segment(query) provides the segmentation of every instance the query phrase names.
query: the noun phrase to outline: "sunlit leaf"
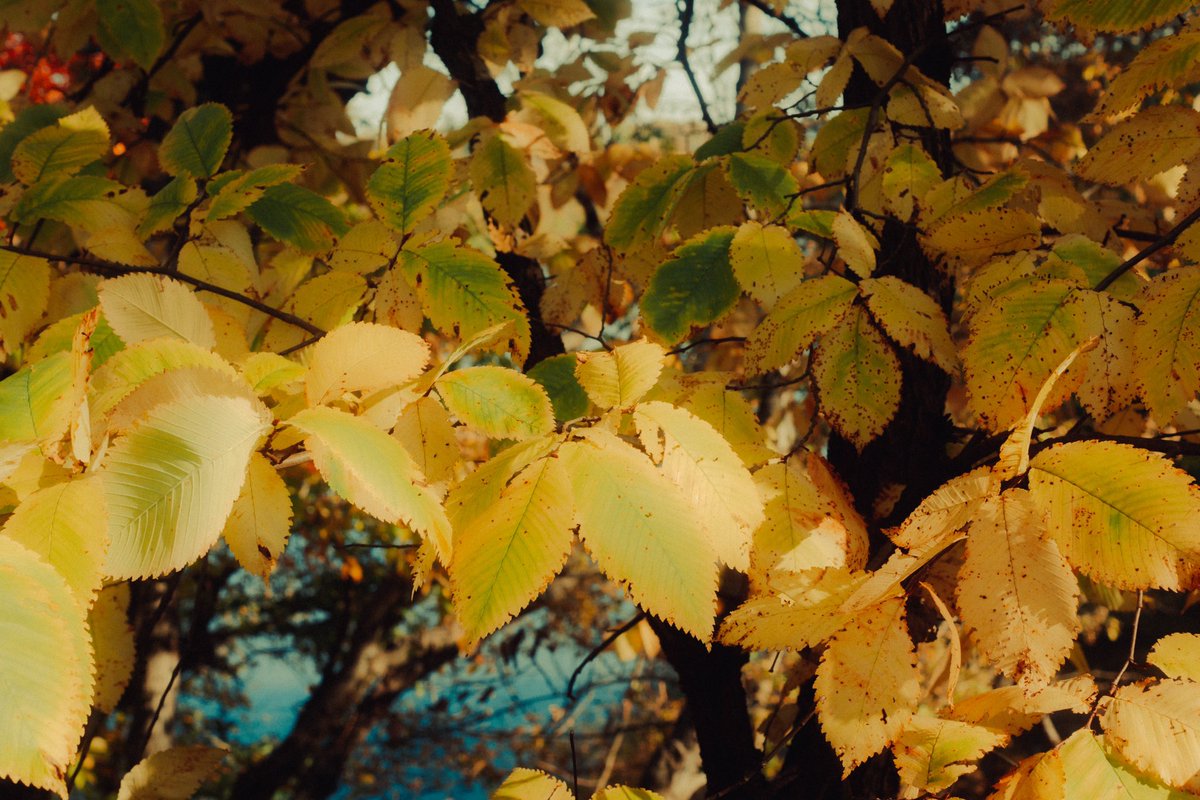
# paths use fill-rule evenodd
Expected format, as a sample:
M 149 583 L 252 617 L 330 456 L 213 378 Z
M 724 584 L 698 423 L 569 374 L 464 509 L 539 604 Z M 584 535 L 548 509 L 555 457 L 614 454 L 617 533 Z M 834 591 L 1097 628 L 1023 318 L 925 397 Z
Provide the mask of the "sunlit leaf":
M 448 373 L 438 380 L 436 388 L 446 405 L 458 418 L 487 435 L 496 438 L 528 439 L 547 433 L 553 429 L 553 415 L 549 399 L 539 385 L 530 378 L 514 370 L 493 366 L 479 366 Z
M 654 386 L 663 369 L 665 352 L 660 345 L 644 340 L 640 340 L 615 348 L 612 352 L 604 351 L 576 354 L 575 374 L 591 401 L 602 408 L 628 408 L 638 401 Z
M 204 745 L 176 746 L 153 754 L 136 764 L 122 779 L 116 800 L 187 800 L 195 794 L 225 757 L 228 751 Z
M 101 307 L 109 324 L 127 345 L 161 337 L 179 338 L 205 348 L 213 348 L 216 342 L 212 321 L 194 292 L 181 282 L 161 276 L 142 274 L 135 274 L 107 280 L 101 286 L 99 292 Z
M 1135 766 L 1171 786 L 1194 793 L 1200 788 L 1200 684 L 1187 680 L 1168 679 L 1155 683 L 1128 684 L 1117 690 L 1100 721 L 1112 746 Z
M 265 578 L 269 575 L 284 550 L 291 530 L 292 508 L 290 492 L 277 471 L 261 454 L 253 453 L 248 464 L 245 481 L 222 531 L 222 536 L 242 567 L 253 574 Z
M 136 659 L 134 631 L 128 620 L 128 609 L 130 601 L 130 585 L 126 582 L 114 584 L 100 591 L 89 613 L 88 623 L 93 645 L 96 670 L 95 707 L 103 712 L 112 712 L 118 705 L 132 677 Z

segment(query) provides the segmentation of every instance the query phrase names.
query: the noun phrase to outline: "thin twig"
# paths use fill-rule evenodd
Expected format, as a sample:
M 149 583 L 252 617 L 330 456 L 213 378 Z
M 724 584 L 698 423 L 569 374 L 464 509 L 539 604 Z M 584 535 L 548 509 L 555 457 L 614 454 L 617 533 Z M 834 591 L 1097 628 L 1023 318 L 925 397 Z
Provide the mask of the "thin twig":
M 154 713 L 147 727 L 141 746 L 137 751 L 137 760 L 141 758 L 149 744 L 154 729 L 160 717 L 166 701 L 182 669 L 183 663 L 182 653 L 160 697 Z
M 718 128 L 710 114 L 708 107 L 690 63 L 686 43 L 690 29 L 694 11 L 694 0 L 677 0 L 677 8 L 679 16 L 680 28 L 677 49 L 677 57 L 687 77 L 698 102 L 703 120 L 710 134 L 715 134 Z
M 1139 590 L 1137 594 L 1137 604 L 1132 623 L 1130 647 L 1124 663 L 1111 683 L 1107 692 L 1099 696 L 1093 704 L 1090 714 L 1085 724 L 1084 728 L 1090 728 L 1099 711 L 1102 700 L 1115 694 L 1123 677 L 1131 665 L 1135 663 L 1140 620 L 1144 606 L 1144 591 Z
M 85 256 L 62 255 L 9 244 L 0 244 L 0 250 L 72 264 L 87 270 L 107 276 L 116 276 L 132 274 L 147 274 L 167 276 L 188 284 L 200 290 L 221 296 L 244 305 L 281 321 L 302 329 L 317 339 L 326 335 L 325 330 L 300 317 L 273 307 L 240 293 L 165 267 L 134 267 Z
M 798 22 L 793 18 L 776 9 L 764 0 L 741 0 L 747 5 L 754 7 L 766 15 L 780 22 L 797 36 L 803 38 L 808 38 L 809 36 L 800 26 Z
M 667 355 L 677 355 L 688 351 L 696 347 L 705 346 L 717 346 L 729 343 L 744 343 L 747 337 L 737 336 L 730 336 L 728 337 L 708 338 L 695 341 L 667 351 Z
M 551 322 L 543 321 L 543 325 L 564 331 L 571 332 L 598 343 L 606 350 L 611 351 L 612 347 L 602 336 L 598 335 L 590 334 L 580 329 L 570 326 Z
M 1164 235 L 1115 268 L 1094 287 L 1095 291 L 1103 291 L 1123 275 L 1135 266 L 1176 241 L 1178 237 L 1200 218 L 1200 207 L 1197 207 L 1174 227 Z
M 566 694 L 568 701 L 573 703 L 575 699 L 574 691 L 576 682 L 584 668 L 608 648 L 619 637 L 630 630 L 646 617 L 646 611 L 639 611 L 636 615 L 610 634 L 581 661 L 572 674 L 567 685 Z

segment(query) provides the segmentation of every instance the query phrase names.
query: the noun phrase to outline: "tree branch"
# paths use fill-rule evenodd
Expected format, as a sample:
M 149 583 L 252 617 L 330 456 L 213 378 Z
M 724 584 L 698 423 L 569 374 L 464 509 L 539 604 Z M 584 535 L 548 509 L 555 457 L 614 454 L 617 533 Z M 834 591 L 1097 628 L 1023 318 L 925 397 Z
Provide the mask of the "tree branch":
M 1123 275 L 1137 265 L 1159 251 L 1173 244 L 1179 237 L 1185 231 L 1200 218 L 1200 207 L 1197 207 L 1164 235 L 1115 268 L 1099 282 L 1094 287 L 1095 291 L 1103 291 Z
M 743 3 L 757 9 L 764 14 L 778 21 L 783 24 L 798 37 L 805 38 L 809 38 L 809 34 L 804 31 L 795 19 L 782 12 L 777 10 L 764 0 L 742 0 Z
M 689 34 L 694 13 L 694 0 L 677 0 L 680 28 L 677 47 L 677 58 L 683 69 L 698 102 L 703 120 L 709 133 L 715 134 L 718 128 L 709 111 L 707 104 L 690 63 L 686 43 Z

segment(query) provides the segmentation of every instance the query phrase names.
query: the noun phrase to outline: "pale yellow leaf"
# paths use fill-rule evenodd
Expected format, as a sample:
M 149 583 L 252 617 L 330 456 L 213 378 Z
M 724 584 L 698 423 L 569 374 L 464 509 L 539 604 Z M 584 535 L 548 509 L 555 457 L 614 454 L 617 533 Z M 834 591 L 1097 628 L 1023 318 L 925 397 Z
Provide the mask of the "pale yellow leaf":
M 869 278 L 876 266 L 876 251 L 879 241 L 848 213 L 843 211 L 838 213 L 833 222 L 832 232 L 839 256 L 843 258 L 850 269 L 862 278 Z
M 490 437 L 496 438 L 529 439 L 548 433 L 555 428 L 551 404 L 544 390 L 532 379 L 517 371 L 497 366 L 476 366 L 444 374 L 436 383 L 437 391 L 451 412 L 464 422 Z
M 843 567 L 809 570 L 802 573 L 781 574 L 773 579 L 770 589 L 754 596 L 739 606 L 725 618 L 721 626 L 719 640 L 728 644 L 756 650 L 799 650 L 805 647 L 815 647 L 836 633 L 852 615 L 841 610 L 845 601 L 863 582 L 866 574 L 853 572 Z
M 491 796 L 491 800 L 572 800 L 572 794 L 566 784 L 542 771 L 525 768 L 515 768 Z
M 90 611 L 88 621 L 94 652 L 96 671 L 96 682 L 94 705 L 99 711 L 109 713 L 115 710 L 132 676 L 136 658 L 134 631 L 127 618 L 131 587 L 127 581 L 101 589 Z
M 746 346 L 746 369 L 753 374 L 758 374 L 787 365 L 812 345 L 814 339 L 832 329 L 850 312 L 852 302 L 857 294 L 857 287 L 851 281 L 831 273 L 799 284 L 776 304 L 749 337 Z
M 605 409 L 614 408 L 623 409 L 628 408 L 642 398 L 654 385 L 663 369 L 665 352 L 660 345 L 643 339 L 618 347 L 611 351 L 580 352 L 576 356 L 575 375 L 594 404 Z
M 1200 635 L 1185 633 L 1175 633 L 1160 638 L 1154 645 L 1146 659 L 1148 663 L 1154 666 L 1171 678 L 1183 678 L 1200 682 Z
M 914 647 L 905 620 L 905 598 L 886 599 L 859 614 L 831 639 L 821 659 L 814 685 L 817 698 L 817 715 L 826 737 L 837 752 L 846 776 L 858 765 L 890 744 L 898 735 L 916 707 L 920 694 L 920 680 Z
M 1135 370 L 1142 396 L 1159 426 L 1166 426 L 1200 391 L 1200 269 L 1188 268 L 1170 271 L 1155 278 L 1139 299 L 1141 314 L 1134 326 L 1133 342 Z
M 174 747 L 151 755 L 139 762 L 122 779 L 116 800 L 189 800 L 208 779 L 214 770 L 227 755 L 227 751 L 203 745 L 191 745 Z
M 271 572 L 284 550 L 291 530 L 292 508 L 290 492 L 277 471 L 261 454 L 255 453 L 250 458 L 245 482 L 222 532 L 222 536 L 239 563 L 249 572 L 265 579 Z
M 895 765 L 901 780 L 900 798 L 911 800 L 948 789 L 960 777 L 976 770 L 975 762 L 987 752 L 1006 743 L 1008 737 L 1000 732 L 962 722 L 918 715 L 910 720 L 893 746 Z
M 1165 105 L 1148 108 L 1130 119 L 1116 125 L 1088 151 L 1077 167 L 1078 174 L 1087 180 L 1113 185 L 1121 185 L 1140 180 L 1148 180 L 1171 167 L 1188 162 L 1200 154 L 1200 112 L 1181 105 Z
M 184 340 L 205 348 L 213 348 L 217 342 L 210 318 L 194 292 L 181 282 L 161 276 L 145 274 L 133 274 L 105 280 L 99 288 L 100 304 L 106 319 L 116 333 L 128 345 L 160 337 L 171 337 Z
M 306 396 L 311 405 L 331 402 L 347 392 L 359 392 L 365 395 L 378 390 L 403 384 L 420 373 L 429 361 L 429 348 L 425 341 L 415 334 L 388 326 L 353 321 L 328 333 L 313 346 L 306 376 Z
M 436 399 L 425 395 L 402 412 L 391 434 L 405 447 L 429 482 L 436 483 L 452 478 L 455 466 L 459 461 L 459 448 L 453 425 L 448 412 Z
M 1168 679 L 1155 683 L 1128 684 L 1117 690 L 1101 719 L 1101 725 L 1111 744 L 1136 767 L 1174 787 L 1194 793 L 1200 790 L 1200 684 L 1189 680 Z

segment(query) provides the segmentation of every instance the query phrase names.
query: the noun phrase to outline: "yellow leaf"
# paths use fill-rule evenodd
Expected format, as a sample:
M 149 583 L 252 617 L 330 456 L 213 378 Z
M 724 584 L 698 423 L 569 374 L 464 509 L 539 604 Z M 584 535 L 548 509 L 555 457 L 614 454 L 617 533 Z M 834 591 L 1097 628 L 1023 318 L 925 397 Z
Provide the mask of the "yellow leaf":
M 222 532 L 224 540 L 244 569 L 264 579 L 268 577 L 285 548 L 291 530 L 292 510 L 291 497 L 286 485 L 274 467 L 260 453 L 253 453 L 250 458 L 245 482 Z
M 1098 142 L 1092 147 L 1078 165 L 1076 173 L 1088 180 L 1116 186 L 1139 180 L 1148 180 L 1167 169 L 1191 160 L 1200 154 L 1200 112 L 1184 106 L 1171 105 L 1151 107 L 1115 126 Z
M 1135 766 L 1171 786 L 1194 793 L 1200 790 L 1200 684 L 1189 680 L 1167 679 L 1156 683 L 1128 684 L 1117 690 L 1101 719 L 1101 725 L 1114 748 Z
M 265 408 L 244 397 L 201 395 L 168 401 L 155 407 L 109 449 L 102 470 L 109 512 L 110 544 L 105 572 L 112 577 L 129 578 L 152 577 L 182 568 L 207 552 L 220 534 L 243 484 L 249 458 L 260 437 L 268 431 L 270 417 Z
M 51 485 L 36 491 L 24 499 L 0 529 L 0 535 L 8 536 L 36 553 L 57 570 L 71 589 L 82 609 L 88 609 L 102 582 L 102 567 L 108 543 L 107 514 L 103 489 L 99 479 L 81 478 Z
M 885 600 L 853 618 L 843 630 L 833 636 L 822 656 L 814 685 L 817 699 L 817 715 L 826 737 L 839 755 L 846 775 L 856 766 L 888 745 L 897 737 L 915 709 L 920 695 L 920 680 L 914 647 L 905 621 L 905 599 L 901 597 Z
M 378 390 L 403 384 L 420 373 L 429 361 L 429 347 L 418 335 L 387 326 L 357 322 L 347 324 L 330 332 L 315 344 L 312 350 L 306 378 L 306 394 L 309 403 L 313 405 L 338 400 L 345 392 L 359 392 L 365 395 Z
M 324 330 L 330 330 L 350 321 L 363 300 L 367 290 L 367 283 L 361 276 L 345 272 L 332 271 L 307 280 L 287 296 L 282 309 Z M 311 338 L 311 334 L 295 326 L 273 318 L 267 323 L 262 349 L 278 351 L 297 346 Z
M 436 389 L 449 410 L 462 421 L 493 438 L 529 439 L 546 434 L 555 429 L 551 404 L 544 390 L 533 379 L 514 370 L 496 366 L 477 366 L 451 372 L 438 379 Z
M 878 247 L 878 241 L 848 213 L 842 210 L 834 220 L 832 231 L 839 255 L 843 258 L 850 269 L 862 278 L 869 278 L 876 266 L 876 258 L 875 251 Z
M 67 796 L 64 780 L 87 721 L 93 690 L 93 664 L 84 611 L 59 573 L 32 551 L 12 539 L 0 535 L 0 594 L 7 606 L 0 628 L 4 646 L 0 648 L 0 675 L 4 676 L 4 713 L 0 725 L 0 777 L 54 792 L 65 800 Z
M 951 263 L 968 266 L 981 264 L 996 255 L 1034 248 L 1041 243 L 1041 223 L 1035 215 L 1019 209 L 999 208 L 994 209 L 956 213 L 941 220 L 928 236 L 925 246 L 933 254 L 943 254 Z
M 961 721 L 994 729 L 1013 735 L 1030 729 L 1046 714 L 1067 710 L 1080 714 L 1088 713 L 1097 693 L 1096 683 L 1089 675 L 1076 677 L 1042 687 L 1033 687 L 1026 685 L 1009 685 L 989 690 L 957 702 L 944 715 Z
M 452 421 L 446 409 L 432 397 L 424 396 L 402 411 L 391 434 L 405 447 L 429 482 L 436 483 L 452 478 L 455 466 L 459 461 L 459 448 Z
M 1200 677 L 1200 635 L 1184 633 L 1177 633 L 1162 637 L 1155 644 L 1145 660 L 1172 678 L 1182 678 L 1195 681 Z
M 203 745 L 174 747 L 151 755 L 139 762 L 123 777 L 116 800 L 186 800 L 195 794 L 225 757 L 228 751 Z
M 683 492 L 657 470 L 650 459 L 614 435 L 594 428 L 581 440 L 566 443 L 558 450 L 572 482 L 580 537 L 605 574 L 626 586 L 635 601 L 649 612 L 706 642 L 711 642 L 715 611 L 718 563 L 704 524 Z
M 660 345 L 646 340 L 638 340 L 616 348 L 612 351 L 581 352 L 576 355 L 575 375 L 592 401 L 601 408 L 607 409 L 612 408 L 625 409 L 631 407 L 653 387 L 662 371 L 666 353 Z
M 1095 121 L 1120 114 L 1134 108 L 1147 96 L 1158 89 L 1165 87 L 1177 88 L 1197 81 L 1200 77 L 1200 32 L 1177 31 L 1172 35 L 1163 37 L 1149 43 L 1139 50 L 1132 61 L 1124 67 L 1108 86 L 1105 94 L 1085 121 Z
M 3 251 L 0 255 L 0 312 L 0 343 L 5 351 L 13 352 L 21 345 L 46 310 L 49 298 L 50 278 L 50 266 L 45 259 Z
M 862 583 L 865 575 L 838 566 L 791 574 L 781 574 L 773 580 L 769 591 L 757 594 L 739 606 L 723 620 L 719 637 L 722 642 L 748 649 L 800 650 L 805 647 L 815 647 L 836 633 L 851 616 L 842 610 L 845 601 Z
M 986 659 L 994 663 L 999 671 L 1023 684 L 1046 685 L 1054 678 L 1081 627 L 1077 613 L 1078 587 L 1073 572 L 1046 531 L 1043 515 L 1025 490 L 1010 489 L 997 498 L 986 500 L 976 513 L 966 542 L 966 556 L 959 575 L 958 602 L 964 625 Z
M 902 221 L 911 220 L 924 196 L 943 179 L 937 166 L 919 144 L 905 144 L 899 146 L 889 155 L 882 179 L 882 188 L 887 208 L 897 214 Z
M 911 719 L 894 745 L 894 762 L 902 784 L 899 797 L 912 799 L 941 792 L 949 788 L 960 777 L 976 770 L 976 761 L 990 750 L 1007 743 L 1008 737 L 997 731 L 957 721 L 922 716 Z
M 287 422 L 306 434 L 306 443 L 321 474 L 337 493 L 362 510 L 385 522 L 404 524 L 433 542 L 438 557 L 444 564 L 449 562 L 451 550 L 450 523 L 441 504 L 428 488 L 423 477 L 401 444 L 366 420 L 329 407 L 315 407 L 301 411 Z
M 1049 512 L 1049 529 L 1071 565 L 1098 581 L 1126 589 L 1167 588 L 1194 588 L 1200 575 L 1200 531 L 1194 523 L 1200 516 L 1200 490 L 1186 473 L 1176 468 L 1163 456 L 1128 445 L 1109 442 L 1083 441 L 1056 445 L 1037 454 L 1031 461 L 1029 474 L 1030 490 L 1036 503 Z
M 751 533 L 763 520 L 763 507 L 753 480 L 740 459 L 729 444 L 712 426 L 685 410 L 660 401 L 638 404 L 634 413 L 634 422 L 642 439 L 661 443 L 663 448 L 659 461 L 662 472 L 682 490 L 709 533 L 717 558 L 732 568 L 744 571 L 748 568 Z
M 1098 737 L 1086 728 L 1076 732 L 1047 756 L 1045 760 L 1059 762 L 1063 779 L 1063 800 L 1093 800 L 1097 798 L 1113 798 L 1117 800 L 1187 800 L 1195 795 L 1174 791 L 1141 773 L 1112 750 L 1103 737 Z
M 804 257 L 795 239 L 786 229 L 776 225 L 765 225 L 752 221 L 740 226 L 730 245 L 729 257 L 734 276 L 747 294 L 768 306 L 772 305 L 801 283 L 804 277 Z
M 135 635 L 127 617 L 130 595 L 130 583 L 124 582 L 106 587 L 100 591 L 89 613 L 88 623 L 94 650 L 96 673 L 96 683 L 94 705 L 101 712 L 110 713 L 115 710 L 131 678 L 135 663 Z
M 541 771 L 525 768 L 515 768 L 491 796 L 491 800 L 572 800 L 571 790 L 563 782 Z
M 535 20 L 544 26 L 564 28 L 573 26 L 594 18 L 596 15 L 584 0 L 518 0 L 518 5 Z
M 918 288 L 895 276 L 884 276 L 880 278 L 868 278 L 860 283 L 859 287 L 873 316 L 888 335 L 896 342 L 911 349 L 918 357 L 936 364 L 946 372 L 953 374 L 958 364 L 957 354 L 949 333 L 949 326 L 942 308 L 931 298 Z
M 537 179 L 528 163 L 526 154 L 508 142 L 507 137 L 503 133 L 497 131 L 486 136 L 483 142 L 474 152 L 469 169 L 472 183 L 483 207 L 498 221 L 510 227 L 518 225 L 536 197 Z
M 857 291 L 855 284 L 833 273 L 804 281 L 776 304 L 750 336 L 746 346 L 746 367 L 749 372 L 758 374 L 784 366 L 796 358 L 811 345 L 814 339 L 835 327 L 849 313 Z
M 846 488 L 823 459 L 813 453 L 795 454 L 785 462 L 767 465 L 755 472 L 755 481 L 765 502 L 765 520 L 754 532 L 751 575 L 757 580 L 767 581 L 781 572 L 801 572 L 813 568 L 844 567 L 854 570 L 866 566 L 868 535 L 865 522 L 858 513 Z
M 1091 292 L 1087 298 L 1097 306 L 1096 314 L 1098 339 L 1096 348 L 1086 355 L 1086 372 L 1083 382 L 1077 390 L 1079 401 L 1097 421 L 1102 422 L 1135 402 L 1138 392 L 1134 373 L 1147 362 L 1134 359 L 1134 351 L 1138 337 L 1135 311 L 1129 306 L 1103 293 Z
M 1064 280 L 1039 278 L 1024 281 L 1007 291 L 973 317 L 971 324 L 972 335 L 963 353 L 966 383 L 975 410 L 988 430 L 1002 430 L 1012 427 L 1024 418 L 1043 384 L 1069 353 L 1093 335 L 1098 327 L 1097 304 L 1089 299 L 1089 293 Z M 1083 379 L 1083 365 L 1078 364 L 1055 384 L 1043 408 L 1049 412 L 1066 400 Z
M 1139 304 L 1142 313 L 1134 327 L 1133 343 L 1135 368 L 1142 396 L 1159 426 L 1165 426 L 1200 392 L 1200 269 L 1188 268 L 1170 271 L 1154 279 L 1144 291 Z
M 203 305 L 191 290 L 182 283 L 162 276 L 143 274 L 134 274 L 105 280 L 99 288 L 100 305 L 109 324 L 127 345 L 158 337 L 171 337 L 185 340 L 204 348 L 213 348 L 216 342 L 212 323 Z
M 592 800 L 665 800 L 662 796 L 655 792 L 649 790 L 625 786 L 609 786 L 598 791 L 593 795 Z
M 186 341 L 177 339 L 156 339 L 142 342 L 118 352 L 101 366 L 92 376 L 89 398 L 90 415 L 97 422 L 107 417 L 118 404 L 139 386 L 155 376 L 171 370 L 189 367 L 197 367 L 218 372 L 234 381 L 240 380 L 236 370 L 222 358 L 213 352 Z
M 449 568 L 455 611 L 464 626 L 469 649 L 509 620 L 539 595 L 566 561 L 573 540 L 574 504 L 571 485 L 564 467 L 554 453 L 531 464 L 506 482 L 495 501 L 479 515 L 456 519 L 453 555 Z
M 849 440 L 860 450 L 883 431 L 898 409 L 900 398 L 900 364 L 895 354 L 879 332 L 864 308 L 859 307 L 822 338 L 812 363 L 812 373 L 818 389 L 821 412 L 838 432 Z
M 943 539 L 947 534 L 961 529 L 971 522 L 981 505 L 988 496 L 999 491 L 998 482 L 994 480 L 989 467 L 983 467 L 957 477 L 944 484 L 923 500 L 909 515 L 897 530 L 889 531 L 889 537 L 898 547 L 913 550 Z

